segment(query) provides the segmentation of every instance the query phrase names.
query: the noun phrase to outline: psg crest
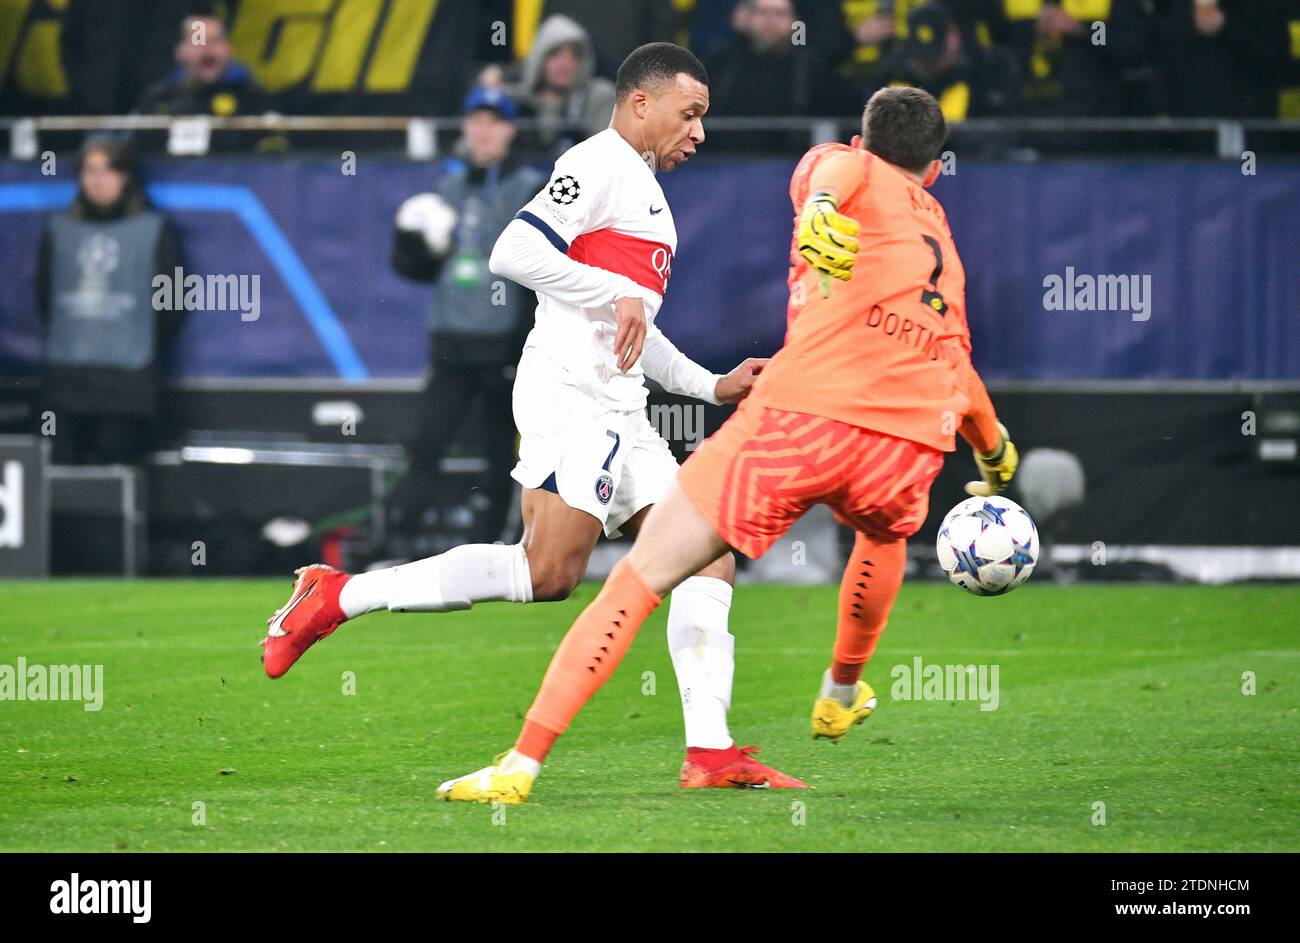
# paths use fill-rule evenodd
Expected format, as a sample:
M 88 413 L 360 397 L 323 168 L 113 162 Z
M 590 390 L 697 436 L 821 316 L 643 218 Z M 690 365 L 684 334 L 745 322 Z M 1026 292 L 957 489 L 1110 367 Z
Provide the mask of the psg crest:
M 597 480 L 595 486 L 595 495 L 602 505 L 609 503 L 612 497 L 613 489 L 613 482 L 612 477 L 608 474 L 602 474 Z
M 548 186 L 549 195 L 553 202 L 562 205 L 572 204 L 580 196 L 580 187 L 578 182 L 574 177 L 566 175 L 557 178 Z

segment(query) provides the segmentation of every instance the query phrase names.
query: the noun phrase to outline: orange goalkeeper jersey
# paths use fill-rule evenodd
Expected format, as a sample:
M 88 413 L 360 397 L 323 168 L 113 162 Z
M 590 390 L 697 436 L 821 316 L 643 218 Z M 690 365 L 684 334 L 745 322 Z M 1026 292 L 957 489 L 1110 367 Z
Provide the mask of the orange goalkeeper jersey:
M 970 344 L 964 304 L 964 273 L 943 209 L 922 185 L 866 150 L 827 143 L 810 149 L 794 170 L 790 188 L 796 223 L 811 192 L 830 186 L 839 192 L 839 212 L 859 221 L 859 249 L 851 281 L 832 280 L 829 298 L 821 297 L 818 274 L 800 255 L 792 242 L 786 343 L 759 377 L 751 398 L 764 406 L 826 417 L 948 451 L 955 449 L 954 434 L 960 431 L 979 449 L 992 449 L 998 441 L 991 403 L 970 362 Z

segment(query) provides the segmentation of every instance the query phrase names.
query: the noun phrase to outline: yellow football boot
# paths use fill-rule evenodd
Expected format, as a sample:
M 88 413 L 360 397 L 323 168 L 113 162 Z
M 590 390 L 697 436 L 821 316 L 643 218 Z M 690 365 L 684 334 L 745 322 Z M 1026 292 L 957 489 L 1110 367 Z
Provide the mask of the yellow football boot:
M 863 723 L 873 712 L 877 705 L 877 699 L 873 688 L 863 680 L 858 680 L 855 698 L 851 706 L 846 708 L 836 699 L 831 697 L 821 698 L 815 703 L 812 715 L 812 733 L 814 739 L 822 738 L 837 741 L 844 737 L 853 725 Z
M 494 764 L 467 775 L 444 782 L 439 786 L 436 793 L 439 798 L 449 801 L 464 801 L 486 803 L 522 804 L 529 794 L 536 777 L 534 773 L 521 769 L 510 772 L 502 772 L 502 762 L 509 752 L 496 756 Z

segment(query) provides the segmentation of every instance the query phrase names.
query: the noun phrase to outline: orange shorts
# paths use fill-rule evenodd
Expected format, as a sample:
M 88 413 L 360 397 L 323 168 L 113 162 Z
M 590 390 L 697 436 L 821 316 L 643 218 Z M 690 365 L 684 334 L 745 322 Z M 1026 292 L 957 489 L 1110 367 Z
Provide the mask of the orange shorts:
M 823 417 L 743 403 L 736 413 L 685 462 L 677 476 L 679 486 L 722 539 L 747 556 L 757 559 L 813 505 L 827 504 L 840 522 L 880 541 L 905 538 L 915 533 L 927 517 L 930 486 L 942 466 L 945 454 L 931 447 Z

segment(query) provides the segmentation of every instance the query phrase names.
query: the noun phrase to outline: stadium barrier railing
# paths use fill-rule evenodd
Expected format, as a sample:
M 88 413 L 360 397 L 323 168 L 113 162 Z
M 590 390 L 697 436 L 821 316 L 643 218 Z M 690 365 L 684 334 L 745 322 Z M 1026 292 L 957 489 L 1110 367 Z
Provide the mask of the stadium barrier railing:
M 312 116 L 270 113 L 256 116 L 45 116 L 0 118 L 0 131 L 8 135 L 8 155 L 15 160 L 36 160 L 51 136 L 95 132 L 165 132 L 168 151 L 181 157 L 206 154 L 213 134 L 261 132 L 272 134 L 355 134 L 373 141 L 397 135 L 410 159 L 434 160 L 444 152 L 439 140 L 459 131 L 461 116 Z M 953 134 L 977 146 L 986 145 L 1011 150 L 1031 150 L 1065 141 L 1071 149 L 1082 150 L 1110 145 L 1128 136 L 1141 135 L 1144 147 L 1159 150 L 1175 142 L 1192 141 L 1189 153 L 1238 160 L 1259 135 L 1283 135 L 1292 147 L 1295 135 L 1300 135 L 1300 119 L 1232 118 L 1179 118 L 1157 116 L 1147 117 L 1035 118 L 1018 117 L 970 119 L 950 125 Z M 810 145 L 846 138 L 857 130 L 857 120 L 851 117 L 717 117 L 707 119 L 707 131 L 725 142 L 728 135 L 764 132 L 789 132 L 792 142 Z M 516 123 L 522 132 L 543 127 L 536 119 L 520 118 Z M 383 144 L 384 149 L 395 149 L 391 141 Z

